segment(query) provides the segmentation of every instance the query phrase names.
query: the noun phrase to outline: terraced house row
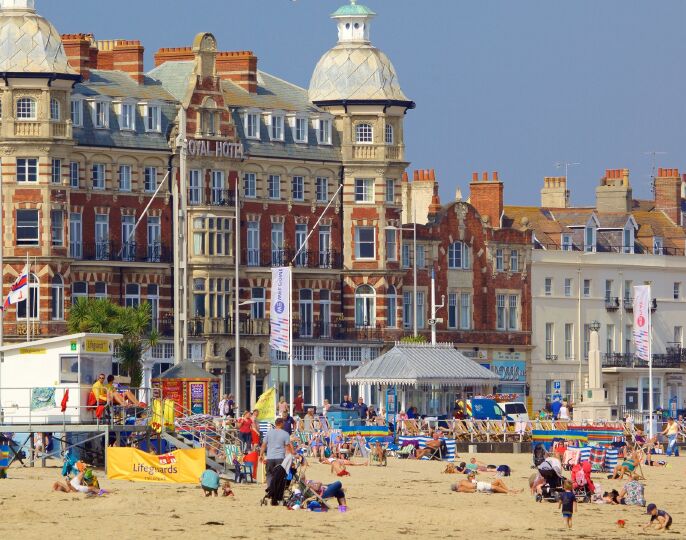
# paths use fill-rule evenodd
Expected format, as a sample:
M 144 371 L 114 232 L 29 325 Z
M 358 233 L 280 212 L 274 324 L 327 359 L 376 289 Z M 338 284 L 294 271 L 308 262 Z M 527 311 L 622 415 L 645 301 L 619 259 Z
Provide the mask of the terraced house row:
M 174 335 L 187 356 L 222 377 L 225 390 L 240 388 L 244 407 L 270 384 L 287 394 L 287 358 L 269 349 L 269 302 L 271 267 L 293 264 L 295 388 L 304 390 L 306 402 L 339 401 L 344 393 L 357 397 L 344 375 L 405 335 L 428 335 L 434 321 L 439 341 L 451 341 L 464 353 L 502 375 L 497 390 L 531 397 L 530 405 L 540 407 L 558 385 L 572 398 L 583 389 L 584 360 L 576 353 L 558 360 L 563 336 L 572 336 L 578 350 L 585 320 L 549 316 L 545 269 L 554 252 L 569 271 L 604 251 L 618 259 L 604 265 L 603 273 L 621 261 L 651 261 L 657 269 L 666 258 L 683 268 L 683 229 L 660 201 L 674 192 L 663 190 L 656 203 L 632 201 L 619 213 L 601 206 L 616 197 L 613 174 L 603 180 L 597 209 L 558 210 L 505 206 L 503 182 L 497 173 L 474 173 L 467 197 L 441 204 L 434 170 L 408 171 L 403 120 L 416 106 L 403 92 L 390 59 L 370 42 L 371 9 L 353 2 L 334 12 L 338 42 L 319 59 L 307 90 L 259 69 L 257 57 L 251 51 L 222 51 L 212 33 L 199 33 L 188 47 L 162 48 L 154 54 L 155 68 L 144 70 L 143 45 L 137 40 L 99 40 L 89 33 L 62 35 L 36 12 L 34 0 L 0 0 L 0 159 L 2 163 L 4 294 L 30 257 L 30 298 L 5 312 L 4 338 L 10 340 L 63 335 L 69 308 L 79 297 L 104 297 L 126 306 L 147 302 L 164 339 L 146 355 L 146 378 L 174 364 Z M 406 399 L 431 414 L 446 411 L 451 397 L 439 392 L 434 400 L 409 393 Z M 545 207 L 568 207 L 563 178 L 545 187 Z M 631 251 L 602 240 L 618 226 L 629 233 Z M 617 382 L 618 402 L 641 386 L 640 374 L 631 382 Z M 234 380 L 234 333 L 241 336 L 239 381 Z M 600 278 L 593 278 L 591 297 L 603 305 Z M 624 322 L 614 323 L 612 354 L 617 350 Z M 431 274 L 435 274 L 437 311 L 431 311 Z M 669 372 L 659 388 L 681 387 Z M 361 388 L 367 399 L 377 401 L 376 388 Z M 550 269 L 556 292 L 563 273 Z M 184 315 L 174 333 L 173 311 Z M 633 255 L 659 245 L 650 257 Z M 613 299 L 623 278 L 614 277 Z M 572 301 L 560 292 L 559 306 Z M 174 276 L 175 258 L 182 271 Z M 682 183 L 670 177 L 670 188 Z M 179 231 L 173 226 L 178 211 Z

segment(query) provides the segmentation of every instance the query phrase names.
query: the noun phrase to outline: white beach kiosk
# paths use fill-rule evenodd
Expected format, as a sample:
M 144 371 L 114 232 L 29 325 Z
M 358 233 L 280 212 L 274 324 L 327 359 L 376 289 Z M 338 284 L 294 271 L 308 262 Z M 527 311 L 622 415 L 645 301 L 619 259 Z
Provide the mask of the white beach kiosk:
M 64 336 L 21 343 L 14 343 L 0 347 L 0 425 L 65 424 L 81 424 L 94 422 L 93 412 L 86 407 L 89 393 L 99 373 L 112 374 L 114 342 L 123 336 L 119 334 L 101 334 L 79 333 Z M 67 390 L 69 391 L 65 412 L 61 412 L 61 403 Z

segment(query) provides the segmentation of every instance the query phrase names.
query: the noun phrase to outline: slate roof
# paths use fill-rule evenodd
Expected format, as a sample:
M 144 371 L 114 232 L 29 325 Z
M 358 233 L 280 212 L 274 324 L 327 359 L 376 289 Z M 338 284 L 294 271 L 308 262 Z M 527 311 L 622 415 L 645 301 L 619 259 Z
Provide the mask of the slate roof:
M 433 347 L 425 345 L 398 344 L 384 354 L 352 371 L 346 375 L 348 382 L 354 384 L 389 384 L 405 386 L 424 386 L 434 384 L 446 386 L 466 386 L 498 383 L 499 377 L 484 367 L 465 356 L 456 349 L 446 346 Z

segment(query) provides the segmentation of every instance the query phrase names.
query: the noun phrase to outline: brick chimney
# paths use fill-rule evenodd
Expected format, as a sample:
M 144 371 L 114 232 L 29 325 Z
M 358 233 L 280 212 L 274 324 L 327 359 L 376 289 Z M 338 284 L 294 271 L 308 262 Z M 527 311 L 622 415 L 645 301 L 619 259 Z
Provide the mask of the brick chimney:
M 154 54 L 154 60 L 155 68 L 166 62 L 179 61 L 189 61 L 194 59 L 194 54 L 191 47 L 172 47 L 168 48 L 161 48 Z
M 655 205 L 658 210 L 662 210 L 676 225 L 681 225 L 681 177 L 678 169 L 659 168 L 655 181 Z
M 145 78 L 144 67 L 144 48 L 139 40 L 116 40 L 112 50 L 112 57 L 113 69 L 125 72 L 135 81 L 139 84 L 143 83 Z
M 567 189 L 567 178 L 563 176 L 559 177 L 544 177 L 544 186 L 541 190 L 541 206 L 551 208 L 567 208 L 569 205 L 569 192 Z
M 90 77 L 90 50 L 93 37 L 88 34 L 64 34 L 61 37 L 68 63 L 87 81 Z
M 500 219 L 503 212 L 503 184 L 499 179 L 498 172 L 493 172 L 490 178 L 488 172 L 483 172 L 481 181 L 479 181 L 479 175 L 475 172 L 472 177 L 472 181 L 470 184 L 470 203 L 475 208 L 482 218 L 487 217 L 488 222 L 492 226 L 496 228 L 500 226 Z
M 224 80 L 231 80 L 252 94 L 257 92 L 257 58 L 252 51 L 235 51 L 231 52 L 219 52 L 216 57 L 217 75 Z
M 632 208 L 632 190 L 629 181 L 629 169 L 607 169 L 605 177 L 601 179 L 600 185 L 596 189 L 596 208 L 598 212 L 630 212 Z

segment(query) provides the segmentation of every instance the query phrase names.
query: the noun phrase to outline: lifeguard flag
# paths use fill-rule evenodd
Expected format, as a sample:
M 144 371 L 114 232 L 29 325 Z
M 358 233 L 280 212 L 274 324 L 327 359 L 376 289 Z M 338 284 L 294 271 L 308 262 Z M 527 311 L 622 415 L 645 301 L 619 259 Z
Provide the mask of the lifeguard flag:
M 63 413 L 66 411 L 68 399 L 69 399 L 69 389 L 66 389 L 63 398 L 61 402 L 61 412 Z
M 253 408 L 259 411 L 258 421 L 266 421 L 273 422 L 276 417 L 276 387 L 271 387 L 261 394 Z

